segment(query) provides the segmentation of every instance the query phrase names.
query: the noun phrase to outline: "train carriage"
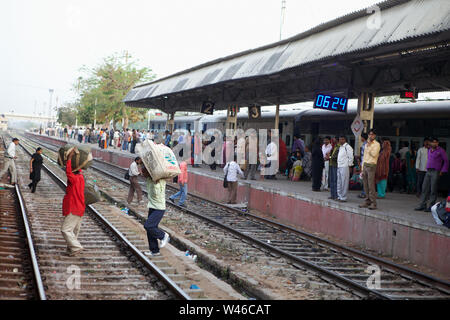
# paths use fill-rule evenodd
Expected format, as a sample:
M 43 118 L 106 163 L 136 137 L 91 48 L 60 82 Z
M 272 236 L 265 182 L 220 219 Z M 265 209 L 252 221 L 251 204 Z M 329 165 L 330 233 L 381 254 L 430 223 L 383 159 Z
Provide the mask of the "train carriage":
M 450 158 L 450 101 L 424 101 L 426 102 L 385 104 L 375 105 L 374 124 L 379 136 L 390 138 L 394 151 L 399 151 L 401 142 L 408 142 L 417 149 L 422 145 L 424 136 L 434 136 L 439 138 L 441 147 L 445 148 Z M 356 107 L 349 106 L 347 114 L 317 109 L 304 109 L 299 108 L 288 110 L 280 110 L 280 116 L 279 125 L 280 135 L 288 148 L 292 145 L 294 133 L 300 134 L 307 144 L 311 144 L 313 136 L 339 135 L 343 134 L 347 136 L 349 142 L 354 146 L 355 139 L 350 127 L 352 122 L 356 116 Z M 226 114 L 212 115 L 182 116 L 175 118 L 175 129 L 184 129 L 193 132 L 197 130 L 219 129 L 223 131 L 225 127 Z M 262 111 L 260 118 L 250 120 L 246 111 L 244 110 L 238 114 L 237 127 L 246 130 L 250 128 L 259 129 L 270 129 L 274 127 L 275 111 Z M 152 121 L 152 129 L 157 128 L 164 131 L 166 123 L 166 117 Z

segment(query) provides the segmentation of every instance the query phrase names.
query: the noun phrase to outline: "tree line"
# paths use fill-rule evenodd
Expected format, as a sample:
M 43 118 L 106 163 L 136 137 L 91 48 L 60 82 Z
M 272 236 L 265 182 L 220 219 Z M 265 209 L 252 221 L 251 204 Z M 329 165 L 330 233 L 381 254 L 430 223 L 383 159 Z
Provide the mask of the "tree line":
M 71 102 L 58 109 L 58 122 L 64 125 L 74 126 L 77 119 L 79 124 L 89 126 L 94 125 L 94 117 L 99 126 L 108 127 L 111 121 L 115 129 L 118 122 L 122 124 L 124 128 L 128 127 L 130 121 L 135 122 L 145 120 L 147 109 L 131 108 L 125 105 L 122 101 L 126 95 L 135 85 L 153 80 L 156 76 L 150 68 L 138 66 L 138 61 L 134 59 L 126 52 L 119 54 L 114 54 L 103 59 L 101 63 L 94 67 L 83 66 L 80 70 L 80 75 L 74 83 L 72 89 L 77 95 L 76 101 Z

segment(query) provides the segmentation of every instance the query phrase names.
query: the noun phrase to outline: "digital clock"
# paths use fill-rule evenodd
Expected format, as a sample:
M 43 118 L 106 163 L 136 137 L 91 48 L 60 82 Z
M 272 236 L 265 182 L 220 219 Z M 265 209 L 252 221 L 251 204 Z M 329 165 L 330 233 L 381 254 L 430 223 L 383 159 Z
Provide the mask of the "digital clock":
M 347 111 L 347 107 L 348 99 L 344 97 L 340 97 L 331 95 L 323 94 L 317 94 L 314 101 L 314 108 L 318 108 L 333 111 L 343 112 L 346 113 Z

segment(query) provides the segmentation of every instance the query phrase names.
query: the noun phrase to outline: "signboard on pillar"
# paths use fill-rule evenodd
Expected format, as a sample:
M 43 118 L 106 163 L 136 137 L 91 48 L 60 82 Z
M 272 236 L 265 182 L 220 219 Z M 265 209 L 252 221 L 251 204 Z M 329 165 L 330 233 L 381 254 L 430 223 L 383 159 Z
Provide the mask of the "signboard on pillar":
M 249 119 L 257 119 L 261 117 L 261 106 L 250 106 L 248 109 L 248 113 Z
M 363 130 L 364 126 L 364 124 L 359 115 L 357 115 L 351 125 L 351 129 L 356 138 L 358 138 L 361 134 Z
M 210 101 L 204 101 L 202 104 L 201 113 L 208 114 L 208 115 L 212 115 L 214 111 L 214 107 L 215 103 Z

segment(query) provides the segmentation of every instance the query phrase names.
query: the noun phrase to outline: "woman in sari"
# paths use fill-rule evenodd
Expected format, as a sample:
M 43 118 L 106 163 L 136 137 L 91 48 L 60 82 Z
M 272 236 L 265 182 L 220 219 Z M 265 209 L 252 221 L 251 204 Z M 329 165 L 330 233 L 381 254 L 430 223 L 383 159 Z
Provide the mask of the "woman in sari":
M 416 175 L 415 160 L 416 158 L 414 152 L 410 148 L 406 154 L 405 153 L 406 165 L 406 190 L 408 194 L 410 194 L 415 193 L 416 179 Z
M 320 138 L 316 138 L 313 144 L 312 151 L 312 190 L 316 192 L 320 192 L 320 189 L 322 177 L 322 173 L 324 166 L 324 162 L 323 155 L 321 147 L 321 142 Z
M 387 183 L 387 179 L 389 174 L 389 162 L 391 151 L 391 145 L 389 140 L 383 137 L 383 141 L 382 148 L 378 160 L 375 175 L 375 181 L 377 188 L 378 198 L 384 199 L 385 197 Z

